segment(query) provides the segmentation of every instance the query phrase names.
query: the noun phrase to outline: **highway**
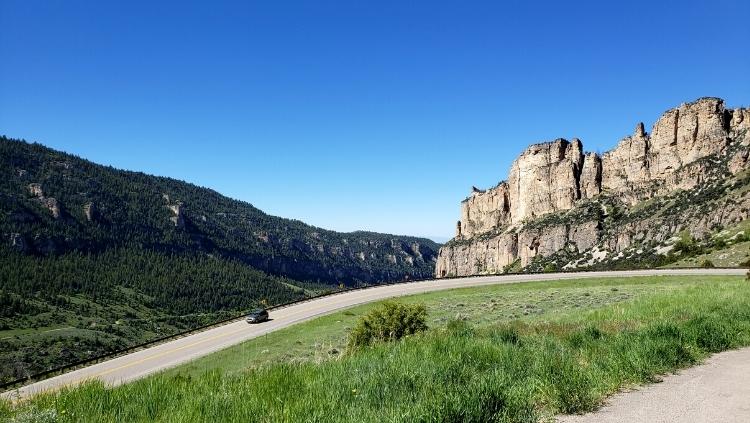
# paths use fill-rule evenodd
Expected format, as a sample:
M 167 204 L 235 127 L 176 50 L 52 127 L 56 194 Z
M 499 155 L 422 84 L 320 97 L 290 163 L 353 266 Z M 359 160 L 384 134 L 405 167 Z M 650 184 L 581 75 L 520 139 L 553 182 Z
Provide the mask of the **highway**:
M 270 321 L 260 324 L 250 325 L 243 320 L 233 322 L 102 362 L 28 385 L 0 394 L 5 398 L 16 400 L 38 393 L 75 385 L 89 379 L 98 379 L 109 385 L 125 383 L 189 361 L 256 337 L 323 315 L 361 304 L 384 299 L 447 289 L 524 282 L 603 277 L 621 277 L 667 275 L 745 275 L 746 269 L 672 269 L 664 270 L 613 271 L 490 276 L 432 280 L 400 284 L 380 286 L 323 297 L 270 311 Z

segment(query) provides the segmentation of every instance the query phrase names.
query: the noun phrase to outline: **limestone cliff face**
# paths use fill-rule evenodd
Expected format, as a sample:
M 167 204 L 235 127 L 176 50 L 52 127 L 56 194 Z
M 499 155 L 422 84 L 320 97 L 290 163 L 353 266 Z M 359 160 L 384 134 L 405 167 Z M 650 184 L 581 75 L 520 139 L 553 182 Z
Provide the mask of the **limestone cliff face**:
M 457 225 L 456 238 L 469 238 L 477 234 L 486 232 L 510 222 L 510 196 L 508 184 L 503 182 L 497 186 L 488 190 L 484 191 L 473 188 L 470 196 L 461 203 L 461 218 Z
M 473 188 L 470 196 L 461 203 L 461 218 L 457 226 L 457 237 L 464 239 L 511 224 L 516 224 L 533 219 L 551 212 L 570 209 L 579 199 L 592 197 L 600 193 L 601 160 L 594 154 L 584 154 L 582 144 L 577 138 L 572 141 L 560 139 L 550 143 L 535 144 L 526 149 L 512 164 L 508 180 L 486 191 Z
M 740 130 L 747 110 L 743 109 L 732 111 L 725 109 L 723 100 L 715 98 L 704 98 L 668 111 L 654 124 L 650 135 L 644 132 L 643 124 L 638 125 L 634 135 L 625 138 L 611 151 L 603 155 L 602 189 L 628 191 L 631 187 L 659 180 L 668 180 L 679 169 L 702 158 L 723 152 L 729 145 L 731 133 Z M 735 111 L 738 117 L 733 129 L 731 119 Z M 679 188 L 668 184 L 666 190 Z
M 510 171 L 508 181 L 510 188 L 510 207 L 511 223 L 519 223 L 525 220 L 532 219 L 553 211 L 570 209 L 580 197 L 579 178 L 584 159 L 582 145 L 580 141 L 576 139 L 572 142 L 562 139 L 558 139 L 551 143 L 543 143 L 530 146 L 513 164 Z
M 649 237 L 634 238 L 628 233 L 607 233 L 602 222 L 608 218 L 608 203 L 631 207 L 645 200 L 683 190 L 696 189 L 712 180 L 727 178 L 727 174 L 736 175 L 747 169 L 750 153 L 750 109 L 726 109 L 723 100 L 716 98 L 702 98 L 665 112 L 647 133 L 642 123 L 637 124 L 633 134 L 622 139 L 615 148 L 601 156 L 584 152 L 582 141 L 559 139 L 551 142 L 531 145 L 512 164 L 507 180 L 488 190 L 473 188 L 469 197 L 462 202 L 455 238 L 441 249 L 436 268 L 437 277 L 501 272 L 510 265 L 528 266 L 536 257 L 550 256 L 564 250 L 579 255 L 599 248 L 620 251 Z M 580 216 L 572 217 L 579 208 L 592 201 L 598 204 Z M 563 219 L 565 223 L 546 222 L 550 215 L 570 214 Z M 717 163 L 721 163 L 725 173 L 717 172 Z

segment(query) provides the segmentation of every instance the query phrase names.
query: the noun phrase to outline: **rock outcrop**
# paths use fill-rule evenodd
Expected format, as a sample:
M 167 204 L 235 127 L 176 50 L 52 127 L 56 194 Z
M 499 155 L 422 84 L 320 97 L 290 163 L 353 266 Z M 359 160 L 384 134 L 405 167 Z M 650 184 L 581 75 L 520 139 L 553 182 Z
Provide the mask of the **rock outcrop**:
M 83 212 L 85 217 L 88 222 L 92 222 L 96 217 L 97 211 L 95 204 L 96 203 L 91 202 L 87 202 L 83 207 Z
M 35 197 L 40 204 L 50 212 L 53 218 L 58 219 L 61 214 L 61 210 L 60 206 L 58 202 L 55 198 L 50 197 L 46 197 L 40 183 L 33 183 L 28 185 L 28 190 L 31 195 Z
M 531 145 L 512 163 L 507 180 L 488 190 L 473 188 L 468 198 L 463 201 L 454 239 L 441 248 L 436 267 L 437 277 L 499 272 L 517 263 L 522 267 L 528 266 L 537 257 L 546 257 L 562 252 L 592 255 L 623 251 L 635 243 L 657 240 L 646 235 L 637 235 L 630 231 L 611 233 L 606 227 L 618 218 L 609 215 L 610 209 L 629 208 L 650 199 L 683 190 L 697 189 L 715 180 L 726 180 L 727 174 L 738 175 L 747 168 L 750 154 L 750 109 L 726 109 L 723 100 L 716 98 L 702 98 L 665 112 L 647 133 L 642 122 L 637 125 L 633 134 L 624 138 L 610 151 L 601 155 L 584 152 L 582 141 L 560 139 L 550 142 Z M 662 234 L 658 238 L 662 241 L 668 235 Z M 584 204 L 593 204 L 584 210 Z
M 654 125 L 650 135 L 645 133 L 642 123 L 638 125 L 634 134 L 623 139 L 612 151 L 605 153 L 602 159 L 603 165 L 602 190 L 626 191 L 662 180 L 669 181 L 671 176 L 679 169 L 702 158 L 724 152 L 729 144 L 731 134 L 741 129 L 746 109 L 740 109 L 733 111 L 725 109 L 723 100 L 716 98 L 702 98 L 692 103 L 688 103 L 666 112 Z M 669 184 L 661 191 L 670 191 L 679 187 Z M 634 203 L 645 198 L 643 196 L 630 197 Z M 731 118 L 736 113 L 738 117 L 733 129 Z
M 510 223 L 518 223 L 541 216 L 554 211 L 570 209 L 580 197 L 579 179 L 584 159 L 582 144 L 579 140 L 575 139 L 571 142 L 563 139 L 559 139 L 549 143 L 536 144 L 529 147 L 511 166 L 508 181 L 510 188 Z
M 172 212 L 172 216 L 169 218 L 175 227 L 183 228 L 185 224 L 184 207 L 182 203 L 178 202 L 179 203 L 167 205 L 168 209 Z

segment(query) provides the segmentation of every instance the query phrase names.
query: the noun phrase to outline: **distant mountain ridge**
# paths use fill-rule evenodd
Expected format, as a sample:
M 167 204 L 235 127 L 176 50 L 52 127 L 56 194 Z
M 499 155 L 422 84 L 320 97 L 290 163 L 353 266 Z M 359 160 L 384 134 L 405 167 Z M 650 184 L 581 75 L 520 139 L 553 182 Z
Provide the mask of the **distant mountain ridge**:
M 145 248 L 175 252 L 191 251 L 230 257 L 269 273 L 297 280 L 330 284 L 373 283 L 431 276 L 438 244 L 428 239 L 366 232 L 339 233 L 314 227 L 299 221 L 271 216 L 247 203 L 223 196 L 215 191 L 172 179 L 106 167 L 41 146 L 2 137 L 0 143 L 2 180 L 0 190 L 3 200 L 0 229 L 8 245 L 27 254 L 57 254 L 71 250 L 94 252 L 117 245 L 136 243 Z
M 722 98 L 705 97 L 665 112 L 655 123 L 649 134 L 640 122 L 632 135 L 623 138 L 614 149 L 602 155 L 586 153 L 580 140 L 558 139 L 552 142 L 530 145 L 513 163 L 507 180 L 488 190 L 473 188 L 469 197 L 462 202 L 455 238 L 441 247 L 436 272 L 437 277 L 525 270 L 590 268 L 600 266 L 652 266 L 679 259 L 679 254 L 668 256 L 677 240 L 685 236 L 711 243 L 712 231 L 736 225 L 747 219 L 750 200 L 746 191 L 750 142 L 750 108 L 727 109 Z

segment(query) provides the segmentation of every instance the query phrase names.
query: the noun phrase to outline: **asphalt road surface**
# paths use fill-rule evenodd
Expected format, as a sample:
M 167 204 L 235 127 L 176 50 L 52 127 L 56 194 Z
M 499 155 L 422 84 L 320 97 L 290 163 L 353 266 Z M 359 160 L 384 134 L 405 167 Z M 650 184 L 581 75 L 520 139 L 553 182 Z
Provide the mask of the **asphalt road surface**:
M 122 356 L 2 393 L 3 397 L 15 400 L 38 393 L 78 384 L 88 379 L 99 379 L 110 385 L 122 384 L 189 361 L 256 337 L 323 315 L 360 304 L 394 297 L 455 288 L 523 282 L 603 277 L 617 277 L 667 275 L 745 275 L 745 269 L 673 269 L 667 270 L 616 271 L 492 276 L 433 280 L 403 284 L 381 286 L 329 296 L 270 311 L 270 321 L 252 326 L 243 320 L 230 323 Z

